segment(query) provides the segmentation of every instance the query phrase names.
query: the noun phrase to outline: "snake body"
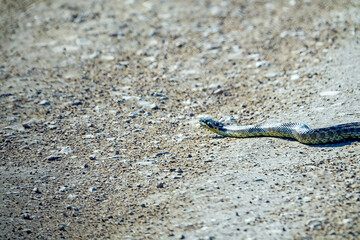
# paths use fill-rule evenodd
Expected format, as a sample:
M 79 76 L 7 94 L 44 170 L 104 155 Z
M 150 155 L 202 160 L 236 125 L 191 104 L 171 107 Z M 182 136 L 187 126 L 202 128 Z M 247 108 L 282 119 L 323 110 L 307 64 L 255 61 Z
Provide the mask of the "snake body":
M 312 129 L 306 125 L 301 123 L 272 123 L 252 125 L 244 126 L 228 125 L 209 119 L 200 119 L 200 125 L 205 128 L 220 135 L 227 137 L 245 138 L 250 137 L 260 137 L 264 136 L 271 137 L 276 137 L 291 138 L 305 144 L 323 144 L 341 142 L 343 141 L 360 139 L 360 122 L 348 123 L 324 128 Z

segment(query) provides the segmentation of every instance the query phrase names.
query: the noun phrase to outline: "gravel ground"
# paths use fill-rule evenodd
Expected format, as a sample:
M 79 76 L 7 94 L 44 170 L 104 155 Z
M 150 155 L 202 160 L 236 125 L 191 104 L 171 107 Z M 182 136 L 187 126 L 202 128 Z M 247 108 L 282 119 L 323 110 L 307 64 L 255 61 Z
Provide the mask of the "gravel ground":
M 0 173 L 0 239 L 106 239 L 358 239 L 360 235 L 360 142 L 350 142 L 320 146 L 308 146 L 288 139 L 266 138 L 234 139 L 217 137 L 199 127 L 198 118 L 205 117 L 240 124 L 299 121 L 316 128 L 360 120 L 360 34 L 360 1 L 291 0 L 287 1 L 192 1 L 86 0 L 30 1 L 2 1 L 1 5 L 0 68 Z

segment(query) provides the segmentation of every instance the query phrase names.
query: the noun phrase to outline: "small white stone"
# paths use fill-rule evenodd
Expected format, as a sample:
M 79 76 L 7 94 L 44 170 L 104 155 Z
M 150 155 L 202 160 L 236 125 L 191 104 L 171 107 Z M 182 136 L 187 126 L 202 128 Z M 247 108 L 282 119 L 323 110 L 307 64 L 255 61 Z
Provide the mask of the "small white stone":
M 115 57 L 111 55 L 102 55 L 101 58 L 101 60 L 107 61 L 111 61 L 115 59 Z
M 74 52 L 79 50 L 79 47 L 77 46 L 68 45 L 65 45 L 61 46 L 57 46 L 52 49 L 55 52 L 65 52 L 63 51 L 68 52 Z
M 43 100 L 38 103 L 41 105 L 46 106 L 50 105 L 50 102 L 47 100 Z
M 269 62 L 265 61 L 259 61 L 255 63 L 255 65 L 257 68 L 262 67 L 269 67 L 271 64 Z
M 199 75 L 201 74 L 199 70 L 197 69 L 186 69 L 181 72 L 183 75 Z
M 149 57 L 145 57 L 144 60 L 145 61 L 150 62 L 151 63 L 156 61 L 156 57 L 152 56 L 147 56 Z
M 251 54 L 247 56 L 248 59 L 259 60 L 261 59 L 260 54 L 256 53 L 255 54 Z
M 147 101 L 141 100 L 139 101 L 139 105 L 145 108 L 152 109 L 156 109 L 159 107 L 155 104 Z
M 92 44 L 92 41 L 86 38 L 79 38 L 76 40 L 76 44 L 80 46 L 88 46 Z
M 296 81 L 300 79 L 300 76 L 297 74 L 295 74 L 291 76 L 291 80 L 294 81 Z
M 208 88 L 210 89 L 221 88 L 222 85 L 219 83 L 213 83 L 211 84 L 210 84 Z
M 276 6 L 272 3 L 266 3 L 265 6 L 266 8 L 272 10 L 276 8 Z
M 227 56 L 227 60 L 234 60 L 241 59 L 243 56 L 243 52 L 241 51 L 242 52 L 238 52 L 232 53 Z
M 95 135 L 89 134 L 82 137 L 84 139 L 94 139 L 97 137 Z
M 221 122 L 228 124 L 233 123 L 237 123 L 237 118 L 230 116 L 224 116 L 220 119 L 220 123 Z
M 73 194 L 69 194 L 67 198 L 67 199 L 72 200 L 76 199 L 77 197 L 78 199 L 78 195 Z
M 335 96 L 339 94 L 341 92 L 337 91 L 322 91 L 324 92 L 320 92 L 320 96 Z
M 289 36 L 290 32 L 289 31 L 285 31 L 280 34 L 280 38 L 284 38 Z
M 221 17 L 223 10 L 221 7 L 217 6 L 212 6 L 210 9 L 210 14 L 213 16 L 218 16 L 220 15 Z
M 346 224 L 352 225 L 354 223 L 352 219 L 343 219 L 341 223 L 345 225 Z
M 98 58 L 100 54 L 97 52 L 92 53 L 88 54 L 84 53 L 81 57 L 82 60 L 93 59 L 94 59 Z
M 281 74 L 281 72 L 271 72 L 269 73 L 268 73 L 264 76 L 268 78 L 272 78 L 279 77 Z
M 72 152 L 72 149 L 68 146 L 64 147 L 62 147 L 60 151 L 60 153 L 68 155 L 69 154 Z
M 65 192 L 65 191 L 69 190 L 69 188 L 64 186 L 62 186 L 59 188 L 59 192 Z
M 144 166 L 149 166 L 154 164 L 156 162 L 152 161 L 148 161 L 150 162 L 138 162 L 135 164 L 139 165 Z
M 295 6 L 296 4 L 296 0 L 290 0 L 289 3 L 290 6 Z

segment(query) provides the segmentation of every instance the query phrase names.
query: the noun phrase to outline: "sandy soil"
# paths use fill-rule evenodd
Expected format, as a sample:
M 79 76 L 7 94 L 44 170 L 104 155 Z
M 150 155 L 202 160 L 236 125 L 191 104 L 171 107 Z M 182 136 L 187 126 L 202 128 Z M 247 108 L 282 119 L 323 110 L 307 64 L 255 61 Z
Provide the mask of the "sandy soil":
M 279 1 L 148 1 L 128 0 L 122 1 L 53 1 L 1 1 L 0 108 L 0 184 L 0 238 L 5 239 L 94 239 L 358 239 L 360 235 L 360 177 L 359 141 L 319 146 L 308 146 L 292 140 L 275 138 L 234 139 L 217 137 L 198 126 L 198 119 L 204 117 L 240 124 L 268 122 L 302 122 L 312 127 L 321 127 L 360 120 L 360 35 L 360 3 L 356 1 L 314 1 L 301 0 Z

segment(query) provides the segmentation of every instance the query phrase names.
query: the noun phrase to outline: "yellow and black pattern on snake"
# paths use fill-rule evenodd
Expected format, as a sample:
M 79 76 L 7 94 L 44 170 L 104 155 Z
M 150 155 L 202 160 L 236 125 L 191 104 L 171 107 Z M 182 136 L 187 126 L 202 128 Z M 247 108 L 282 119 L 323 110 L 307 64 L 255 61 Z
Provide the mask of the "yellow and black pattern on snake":
M 271 123 L 252 125 L 244 126 L 228 125 L 209 119 L 200 119 L 200 125 L 205 128 L 222 136 L 229 137 L 243 138 L 252 137 L 274 137 L 291 138 L 305 144 L 323 144 L 340 142 L 350 140 L 360 140 L 360 122 L 348 123 L 324 128 L 312 129 L 306 125 L 301 123 Z

